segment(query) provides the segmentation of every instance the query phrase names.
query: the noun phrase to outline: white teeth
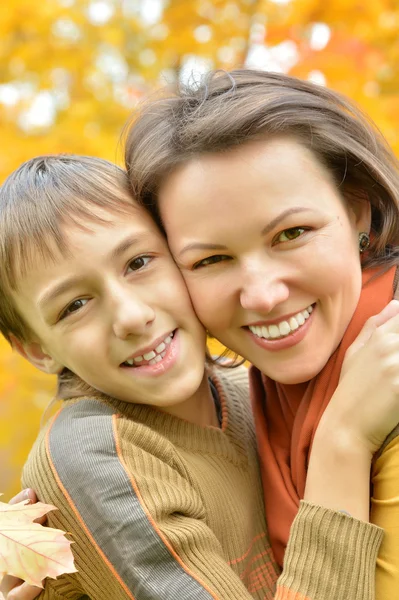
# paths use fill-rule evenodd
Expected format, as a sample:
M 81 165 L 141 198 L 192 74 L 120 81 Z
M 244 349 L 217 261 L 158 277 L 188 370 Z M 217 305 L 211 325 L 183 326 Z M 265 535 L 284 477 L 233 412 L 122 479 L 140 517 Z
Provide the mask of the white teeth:
M 275 325 L 270 325 L 269 327 L 269 331 L 271 338 L 276 338 L 280 337 L 280 332 L 279 328 Z
M 157 364 L 157 363 L 162 361 L 162 360 L 161 356 L 158 355 L 154 358 L 150 360 L 149 359 L 149 364 L 152 365 Z
M 304 324 L 305 320 L 304 315 L 303 317 L 302 313 L 298 313 L 298 316 L 297 314 L 296 319 L 299 325 L 300 326 Z
M 167 347 L 171 342 L 174 336 L 173 332 L 166 337 L 164 341 L 159 344 L 155 349 L 143 355 L 136 356 L 135 358 L 126 360 L 124 363 L 126 365 L 132 366 L 145 360 L 150 364 L 155 364 L 161 361 L 165 357 L 166 353 Z
M 284 322 L 280 323 L 278 327 L 279 327 L 280 335 L 285 336 L 289 334 L 291 330 L 289 325 L 287 321 L 282 321 Z
M 311 305 L 299 312 L 287 321 L 283 321 L 277 324 L 258 326 L 260 325 L 249 326 L 250 331 L 257 336 L 266 339 L 275 339 L 289 335 L 292 332 L 296 330 L 303 325 L 313 311 L 313 307 Z
M 270 335 L 267 327 L 266 326 L 262 326 L 261 330 L 262 332 L 262 337 L 263 337 L 267 339 L 271 336 Z

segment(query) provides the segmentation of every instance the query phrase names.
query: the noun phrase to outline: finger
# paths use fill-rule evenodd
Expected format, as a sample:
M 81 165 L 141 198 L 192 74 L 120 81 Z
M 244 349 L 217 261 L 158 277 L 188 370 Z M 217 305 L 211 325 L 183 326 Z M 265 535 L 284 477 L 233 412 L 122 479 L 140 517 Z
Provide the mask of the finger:
M 37 502 L 38 500 L 36 494 L 33 490 L 28 488 L 22 491 L 12 498 L 9 502 L 9 504 L 16 504 L 25 500 L 29 500 L 33 504 Z
M 27 488 L 12 498 L 9 502 L 9 504 L 16 504 L 25 500 L 29 500 L 30 504 L 34 504 L 39 501 L 36 494 L 33 489 Z M 33 522 L 38 523 L 43 525 L 43 524 L 47 523 L 47 517 L 48 516 L 44 515 Z
M 396 311 L 396 303 L 399 303 L 397 300 L 395 300 L 390 302 L 380 314 L 376 316 L 376 321 L 380 321 L 378 324 L 378 328 L 382 331 L 390 331 L 395 333 L 399 333 L 399 318 L 398 311 Z M 383 318 L 386 314 L 387 318 L 378 319 L 382 313 Z
M 12 576 L 6 575 L 5 575 L 0 582 L 0 592 L 6 597 L 8 596 L 7 595 L 11 590 L 17 586 L 21 585 L 23 582 L 22 580 Z
M 40 587 L 32 586 L 24 582 L 19 586 L 12 589 L 6 598 L 6 600 L 32 600 L 38 596 L 43 590 Z
M 399 329 L 399 300 L 392 300 L 381 312 L 367 320 L 361 331 L 348 350 L 347 355 L 351 355 L 361 348 L 370 338 L 373 333 L 377 328 L 389 330 Z

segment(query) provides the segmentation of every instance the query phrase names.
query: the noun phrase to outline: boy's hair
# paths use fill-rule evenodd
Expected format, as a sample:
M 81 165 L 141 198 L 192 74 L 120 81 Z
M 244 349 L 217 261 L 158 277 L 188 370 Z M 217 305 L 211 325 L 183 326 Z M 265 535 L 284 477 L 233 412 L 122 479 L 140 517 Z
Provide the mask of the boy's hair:
M 372 208 L 372 241 L 362 266 L 392 265 L 398 263 L 399 223 L 399 179 L 398 162 L 377 128 L 347 99 L 335 92 L 314 84 L 281 74 L 242 69 L 229 72 L 213 71 L 197 85 L 180 86 L 171 93 L 166 90 L 158 98 L 144 102 L 126 132 L 125 162 L 135 198 L 149 209 L 160 224 L 157 202 L 158 191 L 164 180 L 177 166 L 202 154 L 227 151 L 253 140 L 266 140 L 276 136 L 293 136 L 313 153 L 328 170 L 347 201 L 368 198 Z
M 33 158 L 23 164 L 8 177 L 0 189 L 0 331 L 11 344 L 12 336 L 23 342 L 31 341 L 33 334 L 15 305 L 12 294 L 18 287 L 19 277 L 23 276 L 31 264 L 37 264 L 38 259 L 45 261 L 54 260 L 57 251 L 65 256 L 69 253 L 63 227 L 69 224 L 86 230 L 90 230 L 90 223 L 108 222 L 98 215 L 98 208 L 119 213 L 132 214 L 135 206 L 125 171 L 110 162 L 99 158 L 70 155 L 51 155 Z M 65 368 L 59 378 L 58 397 L 62 398 L 86 394 L 99 394 Z
M 57 251 L 64 256 L 69 254 L 63 226 L 70 224 L 89 231 L 89 223 L 106 222 L 106 218 L 102 219 L 98 214 L 98 208 L 123 213 L 132 213 L 134 204 L 125 171 L 108 161 L 92 157 L 70 155 L 38 156 L 26 162 L 9 176 L 0 188 L 0 331 L 9 342 L 11 334 L 20 341 L 29 341 L 32 333 L 15 306 L 11 292 L 18 288 L 18 279 L 26 273 L 30 265 L 37 262 L 38 257 L 44 261 L 53 260 Z

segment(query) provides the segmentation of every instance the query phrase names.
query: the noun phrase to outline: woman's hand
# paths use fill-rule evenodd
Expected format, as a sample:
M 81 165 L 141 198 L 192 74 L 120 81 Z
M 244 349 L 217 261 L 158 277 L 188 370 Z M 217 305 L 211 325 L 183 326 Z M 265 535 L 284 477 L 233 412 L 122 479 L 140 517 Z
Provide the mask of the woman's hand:
M 0 590 L 6 599 L 7 600 L 32 600 L 38 596 L 42 590 L 36 586 L 32 586 L 15 577 L 6 575 L 1 581 Z M 35 504 L 38 500 L 34 491 L 30 489 L 25 489 L 10 500 L 9 504 L 16 504 L 28 499 L 31 504 Z M 47 519 L 44 515 L 43 517 L 34 521 L 44 525 Z
M 320 426 L 339 428 L 341 436 L 348 436 L 348 440 L 365 448 L 372 456 L 380 447 L 387 436 L 399 422 L 399 302 L 393 299 L 382 312 L 368 320 L 357 338 L 347 351 L 341 373 L 340 382 L 322 418 Z
M 313 442 L 304 497 L 308 501 L 337 510 L 342 510 L 362 520 L 369 521 L 370 468 L 373 455 L 379 448 L 387 436 L 399 422 L 399 302 L 394 300 L 382 312 L 368 320 L 358 337 L 348 350 L 343 365 L 340 382 L 320 421 Z

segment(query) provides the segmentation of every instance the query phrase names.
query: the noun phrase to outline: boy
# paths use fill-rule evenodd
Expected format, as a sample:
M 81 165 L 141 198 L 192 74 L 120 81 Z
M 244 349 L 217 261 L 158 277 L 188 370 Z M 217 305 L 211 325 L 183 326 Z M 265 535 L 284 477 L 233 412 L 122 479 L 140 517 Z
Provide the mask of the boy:
M 34 158 L 14 172 L 0 190 L 0 325 L 2 333 L 22 355 L 43 372 L 58 374 L 64 407 L 40 434 L 24 469 L 23 483 L 37 490 L 39 498 L 60 508 L 48 518 L 50 525 L 71 532 L 78 572 L 47 581 L 41 599 L 81 598 L 86 595 L 95 600 L 207 599 L 242 600 L 253 598 L 325 599 L 325 590 L 333 585 L 335 598 L 372 598 L 372 580 L 381 533 L 377 528 L 304 502 L 294 523 L 286 557 L 286 568 L 276 588 L 278 569 L 270 550 L 263 513 L 263 503 L 245 377 L 238 370 L 226 377 L 215 368 L 207 373 L 204 367 L 205 334 L 192 309 L 183 281 L 163 238 L 150 216 L 132 201 L 124 171 L 103 160 L 84 157 L 62 156 Z

